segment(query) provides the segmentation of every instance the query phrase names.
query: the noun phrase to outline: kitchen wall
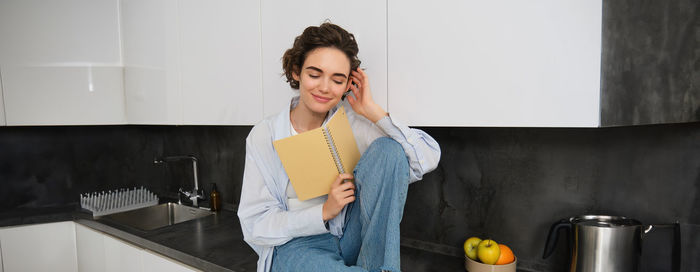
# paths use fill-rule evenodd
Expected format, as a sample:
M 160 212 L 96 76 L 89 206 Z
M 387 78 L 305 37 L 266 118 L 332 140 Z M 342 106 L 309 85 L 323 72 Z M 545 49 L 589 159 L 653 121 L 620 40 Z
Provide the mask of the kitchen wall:
M 459 255 L 462 242 L 471 235 L 489 237 L 510 245 L 519 257 L 520 267 L 534 271 L 563 271 L 567 260 L 563 241 L 551 259 L 541 260 L 545 237 L 551 224 L 560 218 L 589 213 L 625 215 L 649 223 L 667 223 L 678 221 L 682 223 L 684 272 L 700 266 L 700 245 L 698 239 L 700 232 L 700 122 L 680 124 L 589 129 L 509 128 L 423 128 L 440 143 L 443 153 L 439 167 L 421 181 L 410 186 L 402 227 L 402 235 L 412 247 L 437 249 L 447 255 Z M 160 194 L 174 194 L 180 186 L 191 186 L 191 165 L 184 162 L 165 166 L 153 164 L 153 157 L 163 155 L 192 154 L 200 159 L 200 183 L 216 182 L 228 207 L 232 208 L 239 198 L 245 151 L 244 140 L 251 127 L 179 126 L 75 126 L 71 127 L 0 127 L 0 205 L 0 213 L 19 207 L 27 208 L 66 205 L 77 201 L 79 193 L 139 185 L 145 185 Z M 663 231 L 649 236 L 643 252 L 644 271 L 665 271 L 670 257 L 670 234 Z

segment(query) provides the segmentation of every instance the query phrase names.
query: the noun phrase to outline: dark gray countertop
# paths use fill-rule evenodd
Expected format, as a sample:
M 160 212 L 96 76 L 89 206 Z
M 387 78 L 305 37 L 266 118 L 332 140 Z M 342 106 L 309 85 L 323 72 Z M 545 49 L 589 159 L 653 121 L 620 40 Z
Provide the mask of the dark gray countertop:
M 80 210 L 77 205 L 17 210 L 0 214 L 0 226 L 8 226 L 66 221 L 72 221 L 123 240 L 204 271 L 256 271 L 257 255 L 243 240 L 238 219 L 234 212 L 225 210 L 209 216 L 150 231 L 144 231 L 117 224 L 104 219 L 94 220 L 91 215 Z
M 67 206 L 26 209 L 17 209 L 10 212 L 0 213 L 0 227 L 9 226 L 67 221 L 73 221 L 77 223 L 115 237 L 204 271 L 255 271 L 257 259 L 255 252 L 244 242 L 237 215 L 232 211 L 225 210 L 213 215 L 150 231 L 144 231 L 114 223 L 104 219 L 94 220 L 91 215 L 83 211 L 76 205 L 65 205 Z M 409 247 L 402 246 L 401 259 L 402 271 L 464 271 L 464 259 L 417 249 L 409 245 Z

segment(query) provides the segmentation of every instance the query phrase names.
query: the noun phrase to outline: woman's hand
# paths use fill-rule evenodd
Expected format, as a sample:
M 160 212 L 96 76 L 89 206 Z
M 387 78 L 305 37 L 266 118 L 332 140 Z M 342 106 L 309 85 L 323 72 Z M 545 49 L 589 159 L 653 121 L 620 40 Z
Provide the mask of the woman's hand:
M 326 221 L 330 220 L 336 217 L 347 204 L 355 200 L 355 187 L 353 182 L 343 182 L 343 180 L 348 180 L 353 179 L 353 175 L 345 173 L 347 174 L 340 174 L 331 186 L 331 189 L 328 195 L 328 199 L 326 201 L 323 206 L 323 220 Z
M 348 84 L 348 90 L 351 90 L 355 97 L 348 95 L 347 98 L 354 111 L 375 123 L 388 114 L 377 104 L 372 99 L 368 77 L 362 69 L 358 68 L 351 72 L 350 78 Z M 359 86 L 354 86 L 353 82 Z

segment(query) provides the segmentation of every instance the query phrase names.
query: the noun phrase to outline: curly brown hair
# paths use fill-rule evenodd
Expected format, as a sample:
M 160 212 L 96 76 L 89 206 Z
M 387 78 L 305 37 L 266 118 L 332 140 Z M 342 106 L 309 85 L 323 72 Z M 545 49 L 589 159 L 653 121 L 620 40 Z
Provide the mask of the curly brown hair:
M 348 32 L 339 26 L 328 22 L 324 22 L 319 26 L 311 26 L 306 28 L 301 35 L 297 36 L 294 41 L 293 47 L 285 51 L 282 60 L 283 69 L 288 82 L 293 89 L 299 89 L 299 82 L 292 77 L 294 73 L 299 74 L 308 53 L 317 48 L 326 47 L 330 47 L 338 49 L 346 54 L 350 62 L 351 71 L 359 67 L 361 62 L 357 56 L 359 50 L 354 35 Z

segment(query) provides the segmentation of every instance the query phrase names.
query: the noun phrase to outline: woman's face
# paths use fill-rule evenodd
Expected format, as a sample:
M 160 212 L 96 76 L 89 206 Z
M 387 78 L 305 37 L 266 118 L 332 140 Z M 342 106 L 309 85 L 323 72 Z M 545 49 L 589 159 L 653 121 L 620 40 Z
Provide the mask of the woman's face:
M 301 83 L 299 84 L 300 100 L 300 105 L 317 114 L 325 114 L 339 102 L 343 94 L 347 90 L 348 74 L 350 70 L 350 62 L 347 56 L 341 51 L 335 48 L 327 47 L 323 47 L 312 50 L 308 53 L 299 74 L 293 74 L 293 78 Z

